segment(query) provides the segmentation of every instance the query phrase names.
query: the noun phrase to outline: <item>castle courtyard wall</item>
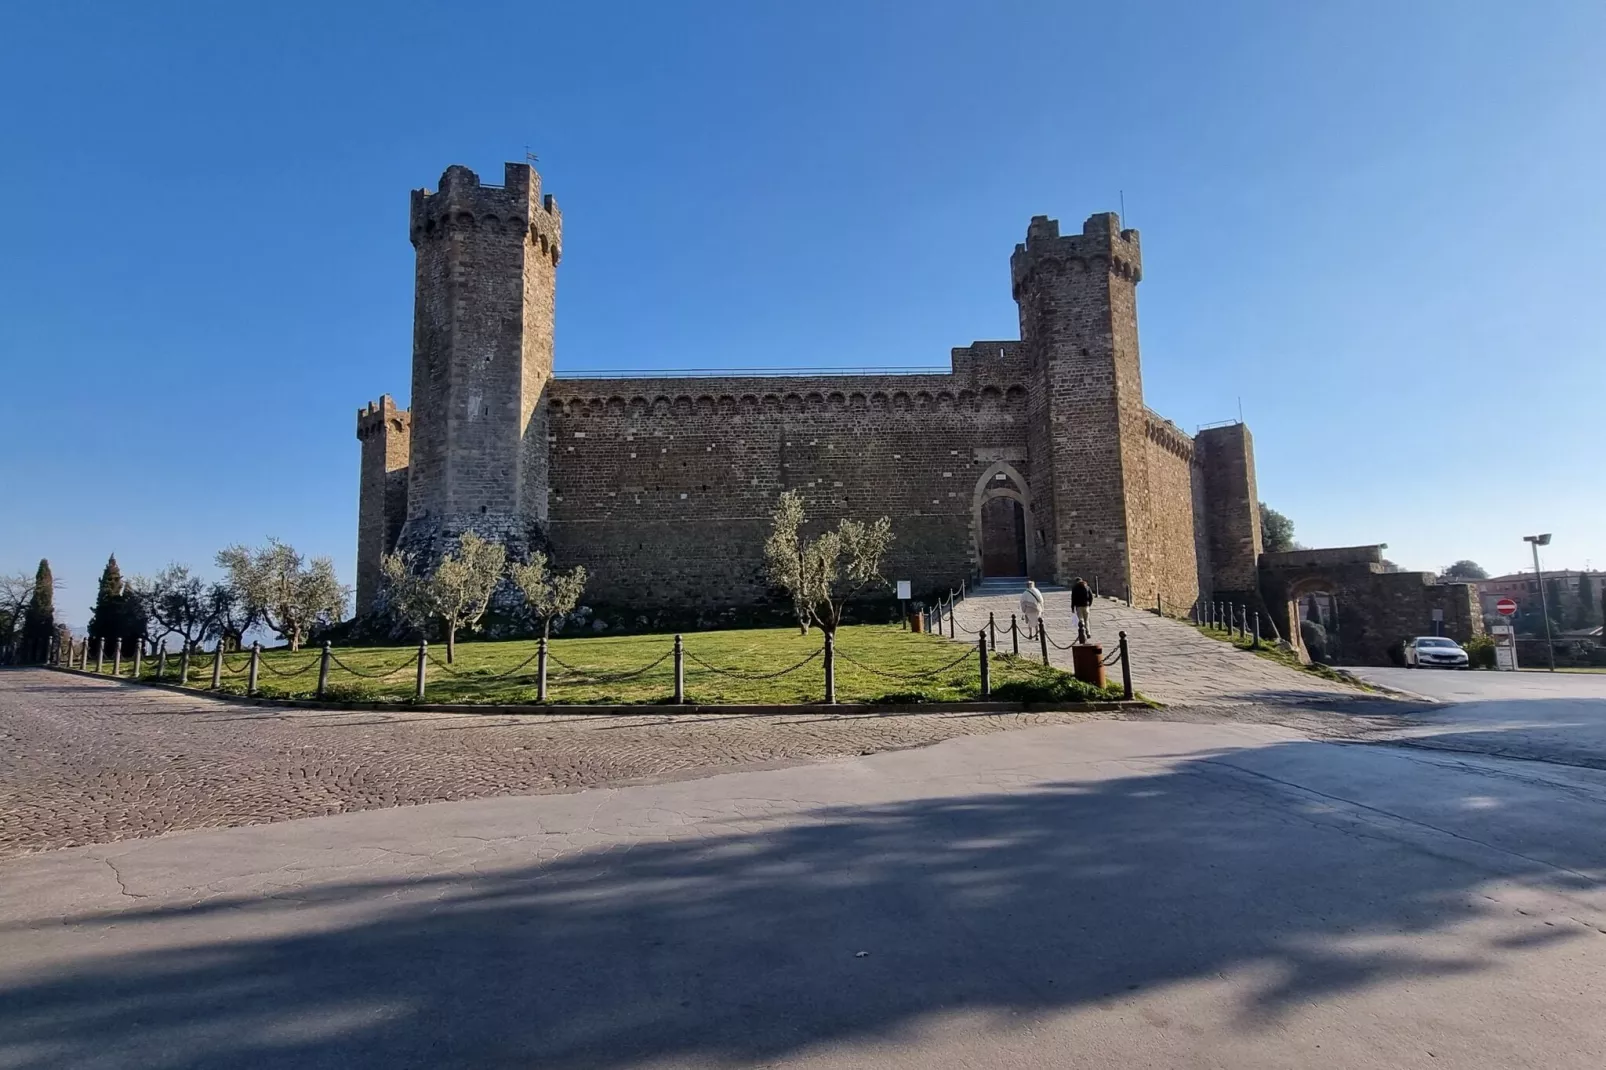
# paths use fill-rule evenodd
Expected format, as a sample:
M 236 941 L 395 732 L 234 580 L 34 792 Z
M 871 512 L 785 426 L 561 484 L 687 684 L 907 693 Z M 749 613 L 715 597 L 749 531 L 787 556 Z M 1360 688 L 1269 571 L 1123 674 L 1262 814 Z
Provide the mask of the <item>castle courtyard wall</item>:
M 593 578 L 587 594 L 600 602 L 685 606 L 725 606 L 752 602 L 767 593 L 761 552 L 778 496 L 787 489 L 801 491 L 813 524 L 833 527 L 839 518 L 892 517 L 896 538 L 885 569 L 889 579 L 911 579 L 917 591 L 955 586 L 979 566 L 973 522 L 977 480 L 997 461 L 1007 461 L 1030 480 L 1024 435 L 1025 389 L 972 371 L 968 374 L 640 380 L 558 380 L 552 383 L 550 541 L 563 566 L 584 564 Z
M 1194 513 L 1194 444 L 1178 427 L 1150 413 L 1148 422 L 1146 470 L 1149 484 L 1147 534 L 1153 588 L 1133 591 L 1134 602 L 1152 606 L 1158 594 L 1171 612 L 1190 608 L 1199 595 L 1200 573 L 1195 544 Z

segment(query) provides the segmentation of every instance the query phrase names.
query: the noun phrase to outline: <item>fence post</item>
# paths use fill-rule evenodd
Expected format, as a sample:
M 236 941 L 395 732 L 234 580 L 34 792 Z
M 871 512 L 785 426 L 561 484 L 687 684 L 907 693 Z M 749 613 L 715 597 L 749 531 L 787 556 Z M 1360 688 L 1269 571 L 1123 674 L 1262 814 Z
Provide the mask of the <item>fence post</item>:
M 134 665 L 133 678 L 136 680 L 142 679 L 143 640 L 136 639 L 135 658 Z M 87 639 L 85 646 L 87 653 Z
M 331 659 L 331 643 L 326 639 L 322 648 L 316 696 L 320 701 L 325 697 L 328 681 L 329 670 Z
M 949 635 L 950 639 L 956 638 L 956 626 L 953 597 L 950 596 L 948 611 Z
M 1237 634 L 1240 639 L 1246 637 L 1247 627 L 1247 608 L 1241 605 L 1236 607 L 1235 614 L 1237 621 Z
M 187 640 L 181 650 L 179 680 L 180 686 L 187 686 L 188 680 L 190 656 L 190 647 Z
M 994 612 L 990 611 L 988 621 L 988 643 L 990 650 L 996 651 L 996 625 Z
M 537 664 L 537 702 L 543 702 L 547 701 L 547 679 L 548 639 L 543 635 L 538 641 Z
M 1122 670 L 1123 697 L 1127 700 L 1131 700 L 1134 696 L 1132 684 L 1127 635 L 1125 631 L 1119 631 L 1119 646 Z
M 981 698 L 989 698 L 991 693 L 990 676 L 989 651 L 987 637 L 978 635 L 978 644 L 980 660 L 980 678 Z
M 160 645 L 158 665 L 156 673 L 156 680 L 160 681 L 164 679 L 166 674 L 167 654 L 166 640 L 164 639 Z
M 260 641 L 253 641 L 249 667 L 247 692 L 249 696 L 257 695 L 260 658 Z
M 1156 608 L 1157 616 L 1163 617 L 1163 595 L 1157 590 L 1156 599 Z
M 674 638 L 673 658 L 674 670 L 674 703 L 678 705 L 685 703 L 684 678 L 684 663 L 683 638 L 681 634 L 676 634 Z
M 421 639 L 418 647 L 415 687 L 415 701 L 422 701 L 426 692 L 426 669 L 428 650 L 427 640 Z
M 220 690 L 224 639 L 220 635 L 216 641 L 212 670 L 211 690 Z
M 1046 620 L 1039 616 L 1037 627 L 1038 637 L 1040 642 L 1042 662 L 1044 666 L 1049 666 L 1048 641 L 1046 634 Z
M 97 637 L 95 644 L 95 657 L 96 667 L 94 671 L 98 674 L 103 672 L 103 653 L 104 641 L 102 637 Z
M 113 643 L 113 675 L 117 677 L 121 676 L 121 643 L 120 638 L 114 638 Z
M 1019 656 L 1019 645 L 1018 622 L 1017 615 L 1012 612 L 1010 628 L 1011 633 L 1012 655 Z
M 1260 614 L 1258 610 L 1253 614 L 1253 626 L 1252 645 L 1254 649 L 1259 649 L 1260 645 Z
M 834 636 L 830 633 L 826 633 L 824 637 L 823 657 L 825 682 L 825 704 L 836 704 L 836 698 L 834 672 Z

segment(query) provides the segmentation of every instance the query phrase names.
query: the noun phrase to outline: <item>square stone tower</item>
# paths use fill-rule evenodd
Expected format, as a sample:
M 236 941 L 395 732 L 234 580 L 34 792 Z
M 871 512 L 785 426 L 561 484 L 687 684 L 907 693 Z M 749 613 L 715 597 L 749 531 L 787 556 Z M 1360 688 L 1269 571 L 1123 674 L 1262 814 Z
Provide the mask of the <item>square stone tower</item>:
M 506 164 L 503 186 L 483 185 L 473 171 L 455 164 L 442 175 L 438 191 L 413 190 L 409 233 L 416 252 L 415 324 L 412 381 L 412 426 L 406 520 L 397 546 L 428 561 L 446 550 L 455 538 L 470 530 L 504 543 L 515 558 L 544 541 L 549 491 L 546 393 L 553 369 L 555 273 L 561 250 L 561 216 L 552 197 L 541 194 L 539 175 L 527 164 Z
M 1116 213 L 1089 216 L 1080 234 L 1061 236 L 1058 222 L 1040 215 L 1031 219 L 1025 242 L 1016 246 L 1011 262 L 1013 293 L 1019 308 L 1022 344 L 1028 359 L 1028 438 L 1039 539 L 1048 552 L 1037 554 L 1039 578 L 1067 584 L 1078 575 L 1098 580 L 1102 592 L 1120 596 L 1126 584 L 1146 598 L 1154 585 L 1149 524 L 1148 417 L 1142 398 L 1135 289 L 1143 270 L 1138 232 L 1122 229 Z

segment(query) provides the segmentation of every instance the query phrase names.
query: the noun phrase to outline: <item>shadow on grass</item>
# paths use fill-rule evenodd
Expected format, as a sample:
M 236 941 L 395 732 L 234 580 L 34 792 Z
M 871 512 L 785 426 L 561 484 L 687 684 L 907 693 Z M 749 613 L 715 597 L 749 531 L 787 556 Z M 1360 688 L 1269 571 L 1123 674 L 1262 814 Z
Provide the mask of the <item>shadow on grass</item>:
M 1490 909 L 1475 890 L 1497 873 L 1436 841 L 1427 849 L 1410 835 L 1282 784 L 1274 774 L 1288 767 L 1331 769 L 1335 761 L 1415 761 L 1313 742 L 1187 757 L 1165 772 L 1042 786 L 1034 790 L 813 810 L 788 826 L 645 842 L 481 874 L 312 885 L 276 897 L 217 900 L 60 919 L 86 945 L 100 933 L 123 946 L 0 988 L 0 1056 L 31 1053 L 35 1065 L 172 1067 L 629 1066 L 653 1060 L 760 1065 L 820 1043 L 893 1038 L 939 1012 L 1031 1013 L 1105 1004 L 1156 986 L 1249 975 L 1239 1028 L 1251 1032 L 1311 1003 L 1385 983 L 1474 972 L 1533 941 L 1519 939 L 1431 952 L 1413 936 L 1446 931 Z M 1543 854 L 1569 869 L 1557 885 L 1571 891 L 1599 888 L 1606 846 L 1580 834 L 1529 857 L 1502 855 L 1496 868 L 1540 886 L 1559 880 Z M 1550 836 L 1546 803 L 1519 784 L 1477 785 L 1481 821 L 1496 810 L 1512 827 Z

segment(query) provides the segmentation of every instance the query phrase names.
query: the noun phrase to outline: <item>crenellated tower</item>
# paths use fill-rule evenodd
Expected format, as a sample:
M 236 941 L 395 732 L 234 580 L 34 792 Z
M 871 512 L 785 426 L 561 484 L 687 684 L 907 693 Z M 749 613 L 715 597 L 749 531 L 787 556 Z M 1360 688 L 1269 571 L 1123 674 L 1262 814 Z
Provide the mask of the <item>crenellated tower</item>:
M 545 541 L 549 489 L 546 393 L 553 369 L 555 276 L 561 250 L 561 216 L 552 196 L 542 196 L 539 174 L 527 164 L 508 163 L 503 186 L 483 185 L 475 173 L 457 164 L 445 170 L 437 191 L 413 190 L 409 231 L 416 255 L 411 445 L 406 520 L 399 545 L 428 558 L 443 552 L 451 540 L 469 530 L 505 543 L 514 556 Z
M 1089 216 L 1079 234 L 1061 235 L 1058 222 L 1040 215 L 1031 219 L 1025 242 L 1017 245 L 1012 257 L 1012 289 L 1019 308 L 1022 344 L 1027 353 L 1029 386 L 1027 434 L 1039 537 L 1049 552 L 1037 554 L 1039 578 L 1067 583 L 1078 575 L 1097 580 L 1103 593 L 1119 594 L 1128 583 L 1137 597 L 1149 598 L 1154 585 L 1151 551 L 1147 443 L 1148 418 L 1143 404 L 1136 315 L 1136 285 L 1143 275 L 1139 234 L 1122 228 L 1116 213 Z
M 409 412 L 398 408 L 390 395 L 382 395 L 378 401 L 358 410 L 356 434 L 361 444 L 356 607 L 358 613 L 365 613 L 371 608 L 380 586 L 380 562 L 383 555 L 394 549 L 407 513 L 411 417 Z

